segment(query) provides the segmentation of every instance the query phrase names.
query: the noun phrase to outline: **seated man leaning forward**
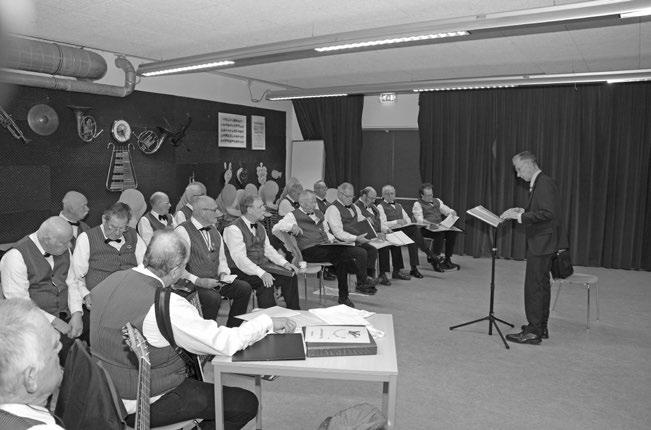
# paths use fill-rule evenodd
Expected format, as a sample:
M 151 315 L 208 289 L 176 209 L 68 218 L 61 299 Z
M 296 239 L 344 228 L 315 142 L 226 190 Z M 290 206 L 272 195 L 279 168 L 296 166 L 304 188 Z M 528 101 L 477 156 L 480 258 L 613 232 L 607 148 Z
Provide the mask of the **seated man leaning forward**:
M 91 335 L 94 356 L 108 371 L 127 410 L 127 424 L 134 426 L 138 369 L 123 346 L 121 328 L 128 322 L 141 331 L 150 346 L 149 356 L 151 363 L 150 423 L 153 428 L 195 418 L 203 418 L 202 428 L 214 428 L 214 385 L 186 377 L 186 364 L 164 338 L 158 328 L 154 306 L 155 292 L 158 287 L 173 285 L 184 273 L 190 252 L 184 241 L 176 231 L 162 230 L 155 232 L 145 255 L 143 265 L 113 274 L 92 291 L 94 310 L 92 314 Z M 192 353 L 206 355 L 231 355 L 263 338 L 271 330 L 293 332 L 296 324 L 286 319 L 272 319 L 264 314 L 235 328 L 219 327 L 216 321 L 202 318 L 192 304 L 178 294 L 171 294 L 169 305 L 170 318 L 174 339 L 178 346 Z M 224 420 L 226 429 L 240 429 L 257 415 L 258 401 L 254 394 L 241 388 L 223 387 Z
M 372 286 L 366 272 L 367 265 L 366 261 L 367 255 L 366 250 L 358 246 L 346 245 L 331 245 L 335 240 L 323 215 L 316 207 L 316 198 L 314 192 L 310 190 L 304 190 L 299 197 L 300 207 L 289 213 L 272 228 L 274 232 L 281 232 L 290 233 L 296 237 L 297 244 L 305 261 L 318 263 L 329 262 L 334 265 L 337 274 L 339 295 L 338 302 L 348 306 L 355 307 L 349 297 L 347 278 L 347 267 L 354 268 L 359 284 L 369 288 Z
M 284 259 L 271 245 L 264 227 L 260 222 L 264 217 L 265 207 L 260 196 L 244 196 L 240 204 L 240 210 L 243 215 L 224 230 L 224 240 L 228 248 L 235 267 L 232 272 L 238 275 L 238 279 L 248 282 L 256 291 L 259 308 L 268 308 L 276 305 L 274 294 L 274 285 L 278 285 L 282 292 L 287 308 L 294 309 L 300 309 L 299 305 L 298 286 L 296 273 L 299 269 Z

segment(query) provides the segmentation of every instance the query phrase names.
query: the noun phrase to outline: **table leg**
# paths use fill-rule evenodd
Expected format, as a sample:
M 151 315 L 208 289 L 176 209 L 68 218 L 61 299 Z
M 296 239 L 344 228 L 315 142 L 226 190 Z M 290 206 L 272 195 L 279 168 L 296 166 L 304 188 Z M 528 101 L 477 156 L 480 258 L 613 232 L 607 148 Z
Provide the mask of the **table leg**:
M 256 430 L 262 430 L 262 408 L 263 410 L 262 402 L 261 375 L 255 375 L 255 395 L 257 396 L 259 405 L 257 414 L 256 419 Z
M 390 429 L 394 429 L 395 427 L 396 399 L 397 400 L 397 376 L 390 376 L 388 381 L 383 382 L 383 412 L 386 416 L 388 425 L 387 428 Z
M 218 367 L 214 367 L 214 386 L 215 408 L 215 430 L 224 430 L 223 402 L 223 391 L 222 374 Z

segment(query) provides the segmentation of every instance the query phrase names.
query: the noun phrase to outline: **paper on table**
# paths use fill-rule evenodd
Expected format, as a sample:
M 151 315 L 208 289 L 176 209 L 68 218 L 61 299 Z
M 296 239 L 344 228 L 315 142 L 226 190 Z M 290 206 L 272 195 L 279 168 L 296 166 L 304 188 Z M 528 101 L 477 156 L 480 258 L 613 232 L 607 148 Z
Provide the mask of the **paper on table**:
M 309 312 L 314 314 L 328 324 L 335 325 L 363 325 L 367 326 L 371 324 L 364 318 L 375 314 L 370 312 L 351 308 L 345 305 L 339 305 L 331 307 L 310 309 Z
M 269 308 L 261 309 L 248 313 L 236 316 L 238 318 L 247 321 L 249 321 L 261 315 L 267 315 L 270 317 L 286 317 L 284 318 L 294 317 L 301 314 L 300 312 L 290 309 L 285 308 L 278 306 L 274 306 Z
M 296 323 L 297 327 L 296 332 L 301 332 L 300 328 L 304 326 L 315 325 L 321 325 L 326 323 L 325 321 L 318 317 L 314 314 L 307 312 L 302 312 L 297 315 L 293 316 L 289 318 Z

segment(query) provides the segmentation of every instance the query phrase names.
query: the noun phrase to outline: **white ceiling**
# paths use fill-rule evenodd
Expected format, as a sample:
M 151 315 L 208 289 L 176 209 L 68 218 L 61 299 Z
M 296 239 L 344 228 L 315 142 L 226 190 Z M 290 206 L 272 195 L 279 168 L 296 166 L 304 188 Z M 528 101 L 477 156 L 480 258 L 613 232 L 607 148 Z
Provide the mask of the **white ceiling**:
M 376 27 L 581 2 L 556 0 L 257 0 L 218 1 L 214 0 L 36 0 L 35 18 L 27 35 L 150 59 L 160 60 L 301 38 Z M 635 22 L 627 25 L 490 39 L 465 41 L 289 61 L 228 69 L 229 74 L 304 88 L 469 77 L 539 73 L 564 73 L 651 68 L 651 22 Z

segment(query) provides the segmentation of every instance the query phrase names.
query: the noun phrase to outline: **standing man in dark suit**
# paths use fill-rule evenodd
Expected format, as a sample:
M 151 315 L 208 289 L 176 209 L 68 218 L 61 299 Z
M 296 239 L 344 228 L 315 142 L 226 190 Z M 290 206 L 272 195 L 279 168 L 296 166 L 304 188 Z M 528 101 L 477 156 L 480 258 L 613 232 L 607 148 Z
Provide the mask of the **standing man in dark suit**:
M 527 258 L 524 289 L 525 311 L 528 323 L 520 333 L 506 335 L 508 341 L 525 344 L 540 344 L 543 338 L 548 338 L 548 331 L 547 327 L 549 315 L 550 295 L 550 272 L 552 255 L 558 248 L 560 225 L 560 204 L 557 186 L 552 178 L 542 173 L 536 162 L 536 156 L 527 150 L 514 156 L 512 160 L 517 176 L 530 184 L 529 191 L 529 198 L 526 208 L 512 208 L 507 210 L 501 215 L 501 219 L 512 219 L 525 225 L 527 245 Z

